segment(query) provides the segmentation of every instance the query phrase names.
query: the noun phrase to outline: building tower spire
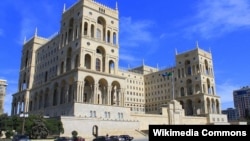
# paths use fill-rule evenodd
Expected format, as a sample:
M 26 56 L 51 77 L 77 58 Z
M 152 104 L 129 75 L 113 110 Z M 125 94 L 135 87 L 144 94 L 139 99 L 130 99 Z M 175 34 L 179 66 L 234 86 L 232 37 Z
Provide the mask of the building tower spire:
M 118 2 L 116 0 L 116 10 L 118 10 Z
M 209 52 L 212 53 L 211 48 L 210 46 L 209 48 Z
M 37 27 L 36 27 L 34 36 L 37 37 L 38 30 Z
M 199 45 L 197 40 L 196 43 L 196 48 L 199 48 Z
M 24 38 L 24 45 L 26 42 L 26 35 Z
M 63 14 L 66 10 L 66 4 L 64 2 L 63 10 Z

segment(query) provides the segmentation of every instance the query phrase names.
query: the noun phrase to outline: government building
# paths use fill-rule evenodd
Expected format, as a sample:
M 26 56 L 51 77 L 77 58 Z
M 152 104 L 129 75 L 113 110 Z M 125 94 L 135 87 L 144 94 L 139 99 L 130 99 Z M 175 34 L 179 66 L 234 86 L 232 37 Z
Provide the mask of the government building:
M 7 82 L 6 80 L 0 79 L 0 115 L 4 114 L 4 103 L 6 94 Z
M 127 70 L 119 68 L 119 12 L 117 3 L 115 8 L 111 8 L 95 1 L 91 0 L 79 0 L 69 8 L 64 8 L 61 19 L 60 31 L 50 39 L 39 37 L 36 31 L 33 37 L 25 41 L 22 50 L 18 87 L 18 91 L 13 96 L 11 115 L 18 115 L 22 113 L 33 114 L 41 114 L 48 117 L 58 117 L 63 123 L 65 136 L 71 136 L 71 131 L 76 130 L 80 136 L 88 138 L 92 137 L 93 132 L 98 132 L 99 135 L 128 133 L 143 134 L 143 131 L 147 131 L 150 124 L 228 124 L 227 116 L 221 113 L 221 103 L 220 98 L 216 93 L 216 88 L 212 56 L 211 52 L 203 50 L 198 45 L 192 50 L 181 53 L 176 53 L 176 65 L 163 69 L 156 68 L 143 64 L 135 68 L 127 69 Z

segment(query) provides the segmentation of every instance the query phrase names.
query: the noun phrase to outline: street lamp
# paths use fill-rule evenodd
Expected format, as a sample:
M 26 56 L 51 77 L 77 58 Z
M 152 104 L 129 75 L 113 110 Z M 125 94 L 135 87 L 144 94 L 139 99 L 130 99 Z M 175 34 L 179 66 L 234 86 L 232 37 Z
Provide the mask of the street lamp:
M 25 122 L 25 118 L 28 117 L 28 114 L 23 112 L 21 112 L 20 117 L 24 118 L 23 119 L 22 126 L 22 131 L 21 132 L 23 136 L 24 134 L 25 130 L 24 132 Z

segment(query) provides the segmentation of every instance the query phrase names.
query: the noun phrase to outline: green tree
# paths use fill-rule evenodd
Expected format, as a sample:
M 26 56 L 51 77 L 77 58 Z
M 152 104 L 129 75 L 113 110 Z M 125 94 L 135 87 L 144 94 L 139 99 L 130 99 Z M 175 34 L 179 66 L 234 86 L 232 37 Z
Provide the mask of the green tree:
M 0 130 L 5 131 L 7 130 L 7 127 L 6 122 L 8 118 L 8 115 L 7 114 L 4 114 L 0 115 Z
M 33 124 L 31 130 L 32 128 L 31 132 L 32 138 L 36 138 L 35 139 L 39 138 L 43 139 L 47 138 L 47 137 L 49 133 L 49 132 L 46 126 L 45 125 L 43 120 L 39 118 L 40 119 L 36 119 Z
M 3 135 L 2 130 L 0 130 L 0 139 Z
M 33 138 L 33 136 L 37 138 L 45 138 L 49 135 L 60 135 L 60 133 L 64 133 L 64 130 L 63 125 L 60 119 L 58 118 L 44 118 L 43 116 L 39 115 L 30 115 L 24 119 L 23 117 L 20 117 L 16 115 L 14 116 L 9 116 L 6 114 L 2 115 L 0 115 L 0 131 L 9 131 L 13 132 L 13 130 L 18 133 L 20 134 L 22 131 L 22 126 L 24 122 L 24 128 L 25 134 Z M 7 134 L 12 136 L 12 134 L 7 133 Z
M 45 123 L 47 128 L 48 128 L 50 136 L 51 135 L 60 135 L 60 133 L 64 133 L 63 125 L 61 121 L 59 120 L 61 119 L 55 118 L 49 118 L 45 119 L 46 122 Z
M 5 134 L 6 138 L 8 139 L 15 134 L 11 131 L 9 130 L 7 130 Z

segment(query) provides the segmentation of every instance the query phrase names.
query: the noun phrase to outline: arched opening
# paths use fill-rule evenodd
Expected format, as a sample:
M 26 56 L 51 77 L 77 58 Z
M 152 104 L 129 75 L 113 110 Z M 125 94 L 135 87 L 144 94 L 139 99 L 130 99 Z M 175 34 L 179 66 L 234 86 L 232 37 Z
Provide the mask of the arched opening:
M 185 68 L 187 77 L 188 76 L 192 74 L 191 65 L 190 61 L 188 60 L 185 61 Z
M 75 66 L 74 64 L 75 67 L 73 68 L 78 68 L 79 66 L 79 55 L 77 54 L 75 58 Z
M 64 62 L 62 60 L 60 68 L 60 74 L 63 74 L 64 72 Z
M 212 91 L 210 81 L 211 80 L 207 79 L 207 88 L 208 94 L 212 94 Z
M 108 104 L 108 84 L 107 80 L 103 79 L 100 79 L 98 83 L 98 89 L 97 93 L 99 97 L 98 105 L 99 104 L 109 105 Z
M 96 71 L 101 71 L 101 62 L 99 58 L 96 58 Z
M 117 35 L 114 31 L 113 36 L 113 44 L 116 45 L 117 43 Z
M 91 56 L 88 54 L 85 55 L 84 65 L 86 69 L 91 69 Z
M 91 38 L 94 38 L 94 32 L 95 28 L 93 24 L 91 26 Z
M 107 36 L 107 42 L 110 43 L 111 35 L 110 31 L 108 29 Z
M 193 104 L 192 100 L 188 99 L 186 103 L 187 103 L 186 115 L 189 116 L 193 115 Z
M 113 60 L 110 60 L 109 63 L 109 72 L 110 74 L 114 74 L 115 70 L 115 64 Z
M 207 113 L 211 113 L 211 103 L 209 98 L 207 98 L 206 103 L 207 101 L 207 106 L 206 104 L 207 108 L 206 106 L 207 110 Z
M 56 106 L 57 105 L 58 93 L 58 83 L 55 83 L 54 86 L 53 90 L 54 88 L 53 93 L 53 106 Z
M 121 88 L 119 82 L 115 81 L 112 83 L 111 98 L 111 105 L 114 105 L 121 106 L 122 101 L 121 92 Z
M 192 95 L 193 94 L 192 81 L 193 80 L 189 79 L 186 81 L 187 91 L 187 95 Z
M 60 104 L 64 104 L 66 102 L 65 99 L 66 87 L 66 83 L 64 79 L 61 83 L 60 90 Z
M 207 60 L 204 61 L 205 65 L 205 72 L 208 76 L 209 74 L 209 68 Z
M 87 76 L 84 80 L 84 95 L 83 99 L 84 103 L 94 103 L 94 82 L 95 84 L 93 77 L 89 76 Z
M 105 72 L 106 67 L 105 69 L 106 55 L 106 51 L 105 50 L 102 46 L 98 46 L 100 47 L 97 47 L 96 52 L 97 53 L 96 56 L 97 57 L 96 62 L 96 70 L 99 71 Z
M 104 18 L 102 17 L 98 17 L 97 20 L 97 24 L 98 22 L 97 27 L 97 33 L 100 33 L 100 39 L 98 34 L 97 36 L 97 40 L 98 39 L 105 41 L 106 39 L 106 22 Z
M 195 87 L 195 93 L 197 94 L 201 93 L 200 85 L 198 84 L 196 84 Z
M 29 66 L 28 65 L 28 63 L 29 59 L 28 61 L 29 57 L 29 50 L 26 51 L 25 60 L 25 67 Z
M 69 22 L 68 36 L 68 42 L 72 41 L 73 39 L 73 34 L 74 24 L 74 20 L 72 17 Z
M 185 96 L 184 87 L 181 87 L 180 93 L 181 91 L 181 96 Z
M 72 52 L 72 48 L 68 48 L 67 52 L 66 65 L 66 71 L 70 71 L 71 69 L 71 64 Z
M 92 135 L 96 137 L 98 136 L 98 126 L 96 125 L 94 125 L 92 129 Z
M 84 24 L 84 35 L 87 35 L 88 33 L 88 23 L 86 21 Z
M 49 105 L 49 88 L 46 88 L 45 93 L 44 104 L 44 108 L 48 107 Z

